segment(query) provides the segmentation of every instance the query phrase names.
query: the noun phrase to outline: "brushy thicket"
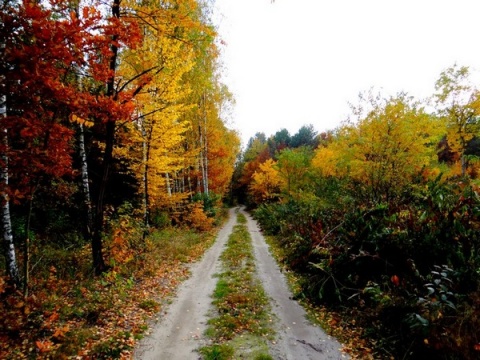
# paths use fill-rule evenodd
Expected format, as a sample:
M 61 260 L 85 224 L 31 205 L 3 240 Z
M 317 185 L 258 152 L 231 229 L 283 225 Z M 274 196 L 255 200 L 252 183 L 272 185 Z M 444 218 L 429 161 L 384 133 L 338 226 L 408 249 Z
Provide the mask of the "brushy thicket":
M 345 190 L 342 195 L 340 183 L 324 184 L 320 197 L 300 197 L 279 203 L 263 204 L 254 213 L 266 233 L 273 235 L 284 249 L 286 264 L 303 276 L 303 296 L 350 314 L 357 324 L 365 329 L 363 336 L 376 339 L 378 356 L 414 359 L 434 358 L 439 359 L 477 359 L 480 354 L 480 280 L 480 200 L 477 187 L 464 180 L 443 181 L 439 178 L 421 186 L 412 185 L 408 195 L 387 203 L 368 204 L 353 191 Z

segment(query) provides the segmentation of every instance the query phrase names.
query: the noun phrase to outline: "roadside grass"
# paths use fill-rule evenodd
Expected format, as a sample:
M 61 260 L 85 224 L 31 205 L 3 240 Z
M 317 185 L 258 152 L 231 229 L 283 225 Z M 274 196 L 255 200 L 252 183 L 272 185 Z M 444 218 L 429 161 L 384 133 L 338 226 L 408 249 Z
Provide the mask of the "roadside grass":
M 100 359 L 130 358 L 135 344 L 147 332 L 149 322 L 172 296 L 180 282 L 189 276 L 185 263 L 198 259 L 215 240 L 215 232 L 197 232 L 183 228 L 169 228 L 152 232 L 144 243 L 139 231 L 133 226 L 126 226 L 105 241 L 106 258 L 110 259 L 111 270 L 99 277 L 94 277 L 91 272 L 90 246 L 83 246 L 75 249 L 55 247 L 47 243 L 32 247 L 32 273 L 29 296 L 25 299 L 20 292 L 15 292 L 0 284 L 0 312 L 2 316 L 0 327 L 0 358 L 5 359 L 89 358 Z
M 272 359 L 268 353 L 268 340 L 273 340 L 274 333 L 269 301 L 261 284 L 255 275 L 255 268 L 251 238 L 245 225 L 246 221 L 244 214 L 237 214 L 237 224 L 229 238 L 226 248 L 222 254 L 221 259 L 224 271 L 219 275 L 219 279 L 213 294 L 213 303 L 216 309 L 216 316 L 209 320 L 206 335 L 212 340 L 212 345 L 202 347 L 199 351 L 205 360 L 249 359 L 262 360 Z

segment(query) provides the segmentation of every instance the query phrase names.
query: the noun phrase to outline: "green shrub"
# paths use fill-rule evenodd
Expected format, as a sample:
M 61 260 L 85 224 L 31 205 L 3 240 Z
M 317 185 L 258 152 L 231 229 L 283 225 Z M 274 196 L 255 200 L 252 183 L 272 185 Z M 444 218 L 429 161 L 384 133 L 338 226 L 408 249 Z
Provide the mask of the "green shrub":
M 193 202 L 201 202 L 203 205 L 203 209 L 207 216 L 213 218 L 216 216 L 218 210 L 217 207 L 218 203 L 220 199 L 218 195 L 214 193 L 210 192 L 209 194 L 202 193 L 198 193 L 193 196 L 192 201 Z
M 163 229 L 171 225 L 171 220 L 169 214 L 165 211 L 159 210 L 161 209 L 155 209 L 150 215 L 150 219 L 151 225 L 158 229 Z

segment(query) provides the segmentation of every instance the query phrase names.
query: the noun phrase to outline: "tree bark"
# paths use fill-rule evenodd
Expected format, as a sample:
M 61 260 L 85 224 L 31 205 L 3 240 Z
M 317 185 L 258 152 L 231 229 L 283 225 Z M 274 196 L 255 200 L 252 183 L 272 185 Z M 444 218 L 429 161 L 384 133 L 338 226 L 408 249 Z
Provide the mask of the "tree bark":
M 102 177 L 100 183 L 98 196 L 95 209 L 95 214 L 94 229 L 92 239 L 92 247 L 93 265 L 95 274 L 99 275 L 107 269 L 103 256 L 103 248 L 102 239 L 104 228 L 104 201 L 111 163 L 113 156 L 113 150 L 115 130 L 115 121 L 108 121 L 106 124 L 106 145 L 103 158 L 102 167 Z
M 168 196 L 171 197 L 172 195 L 170 180 L 170 177 L 168 172 L 166 172 L 165 175 L 166 187 Z
M 143 156 L 144 172 L 143 177 L 144 191 L 143 196 L 144 218 L 144 226 L 143 239 L 145 239 L 148 233 L 149 227 L 149 210 L 150 206 L 149 189 L 148 183 L 149 179 L 148 175 L 149 169 L 149 164 L 151 141 L 154 123 L 152 126 L 148 135 L 143 124 L 142 123 L 141 128 L 143 143 Z
M 199 165 L 201 172 L 201 184 L 200 191 L 204 194 L 208 195 L 208 171 L 206 167 L 206 161 L 205 142 L 204 135 L 201 124 L 199 122 L 199 140 L 200 144 L 199 161 Z
M 1 134 L 1 144 L 3 148 L 0 157 L 1 164 L 0 175 L 0 188 L 1 186 L 0 198 L 2 209 L 2 224 L 4 252 L 6 263 L 6 268 L 8 276 L 17 287 L 20 285 L 20 279 L 17 262 L 13 237 L 8 193 L 7 192 L 9 179 L 8 166 L 9 157 L 8 156 L 8 133 L 6 128 L 2 125 Z M 0 120 L 5 121 L 7 114 L 7 95 L 5 93 L 0 95 Z M 3 50 L 5 48 L 5 44 L 3 42 L 0 46 Z M 0 77 L 5 81 L 5 75 Z
M 16 257 L 15 249 L 12 230 L 11 219 L 9 204 L 9 198 L 7 192 L 9 175 L 8 174 L 8 157 L 7 153 L 8 145 L 8 138 L 7 131 L 5 128 L 2 132 L 2 141 L 4 149 L 1 155 L 1 162 L 3 163 L 1 169 L 0 178 L 2 189 L 1 193 L 2 209 L 2 220 L 4 251 L 6 262 L 7 274 L 16 286 L 20 286 L 20 279 Z M 2 110 L 4 118 L 6 114 L 3 106 Z
M 113 156 L 113 149 L 115 137 L 115 119 L 110 119 L 106 121 L 105 136 L 106 144 L 102 164 L 102 176 L 100 182 L 98 195 L 95 208 L 95 214 L 94 229 L 92 239 L 92 246 L 93 268 L 96 275 L 99 275 L 108 269 L 104 261 L 103 254 L 103 249 L 102 238 L 104 230 L 104 200 L 109 174 L 111 164 Z M 118 54 L 118 46 L 116 45 L 118 40 L 118 35 L 113 35 L 111 40 L 111 50 L 112 54 L 110 60 L 109 68 L 112 72 L 110 77 L 107 82 L 106 96 L 115 98 L 115 80 L 116 66 Z M 113 18 L 120 18 L 120 0 L 113 0 L 111 9 Z
M 82 190 L 84 197 L 84 203 L 86 214 L 86 229 L 85 229 L 88 239 L 91 239 L 93 227 L 93 220 L 92 205 L 91 201 L 89 181 L 88 168 L 87 157 L 85 145 L 84 129 L 83 124 L 79 124 L 79 152 L 81 165 Z
M 204 168 L 204 179 L 203 177 L 204 185 L 204 191 L 207 196 L 209 195 L 208 173 L 208 149 L 207 128 L 207 121 L 206 100 L 206 95 L 204 92 L 203 96 L 204 116 L 204 126 L 203 143 L 203 147 L 202 151 L 204 158 L 203 164 Z

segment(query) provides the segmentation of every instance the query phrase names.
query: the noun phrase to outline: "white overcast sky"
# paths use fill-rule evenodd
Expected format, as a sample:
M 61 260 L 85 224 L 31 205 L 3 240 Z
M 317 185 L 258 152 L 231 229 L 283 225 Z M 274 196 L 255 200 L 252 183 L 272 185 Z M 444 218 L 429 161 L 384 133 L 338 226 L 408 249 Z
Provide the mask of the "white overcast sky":
M 302 125 L 313 124 L 317 132 L 335 128 L 349 113 L 348 102 L 356 104 L 359 92 L 373 88 L 385 95 L 393 95 L 403 90 L 420 99 L 431 95 L 440 72 L 456 63 L 476 71 L 480 68 L 480 0 L 274 0 L 215 0 L 215 17 L 220 37 L 226 44 L 223 50 L 224 80 L 236 99 L 231 126 L 239 131 L 244 144 L 257 132 L 263 132 L 268 136 L 285 127 L 293 135 Z

